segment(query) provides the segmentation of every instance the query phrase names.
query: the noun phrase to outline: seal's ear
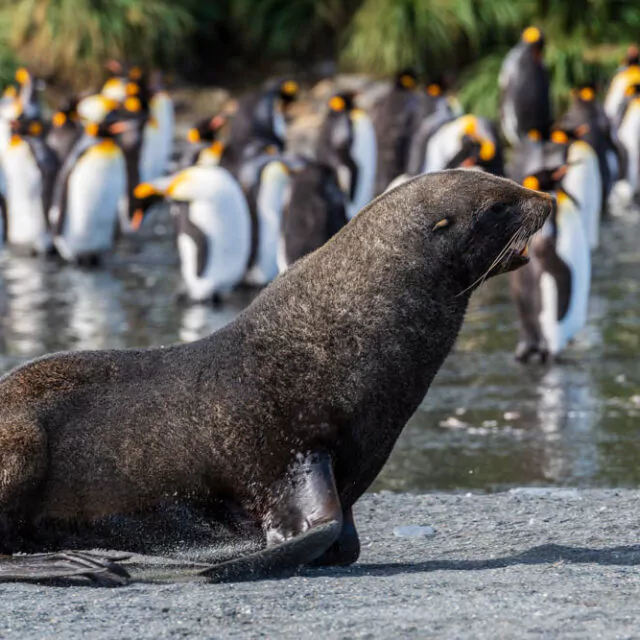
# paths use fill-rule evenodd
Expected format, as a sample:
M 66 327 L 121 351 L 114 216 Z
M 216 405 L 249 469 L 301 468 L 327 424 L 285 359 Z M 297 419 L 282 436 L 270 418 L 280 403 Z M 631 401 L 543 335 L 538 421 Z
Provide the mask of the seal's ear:
M 450 225 L 451 223 L 450 219 L 448 218 L 444 218 L 439 221 L 433 226 L 432 231 L 436 231 L 440 229 L 444 228 Z

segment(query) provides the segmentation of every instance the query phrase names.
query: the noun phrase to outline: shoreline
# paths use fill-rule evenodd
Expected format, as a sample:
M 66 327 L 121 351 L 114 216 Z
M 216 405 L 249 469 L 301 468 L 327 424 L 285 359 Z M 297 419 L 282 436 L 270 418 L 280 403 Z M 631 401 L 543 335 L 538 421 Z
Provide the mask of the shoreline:
M 195 583 L 136 584 L 116 589 L 0 584 L 3 605 L 0 620 L 0 638 L 78 637 L 90 633 L 92 638 L 174 638 L 178 637 L 229 638 L 302 638 L 306 637 L 355 638 L 441 637 L 454 638 L 637 637 L 640 549 L 639 517 L 635 513 L 640 496 L 640 490 L 596 490 L 526 488 L 491 494 L 366 494 L 354 508 L 363 548 L 359 562 L 349 568 L 307 569 L 291 578 L 219 585 Z M 412 537 L 416 529 L 402 530 L 411 537 L 398 536 L 398 527 L 423 526 L 426 536 Z

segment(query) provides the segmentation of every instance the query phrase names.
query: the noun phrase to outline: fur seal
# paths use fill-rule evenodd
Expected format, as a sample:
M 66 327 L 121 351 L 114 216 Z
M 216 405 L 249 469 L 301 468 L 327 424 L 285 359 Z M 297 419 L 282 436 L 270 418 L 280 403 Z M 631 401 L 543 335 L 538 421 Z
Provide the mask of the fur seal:
M 250 524 L 261 534 L 262 550 L 206 569 L 203 575 L 211 580 L 270 575 L 314 562 L 326 565 L 347 565 L 358 559 L 360 547 L 351 508 L 379 473 L 407 421 L 421 403 L 433 379 L 456 340 L 472 291 L 485 279 L 526 264 L 526 243 L 555 209 L 555 199 L 505 179 L 474 171 L 452 170 L 416 178 L 374 200 L 323 247 L 300 260 L 262 292 L 233 322 L 203 340 L 164 348 L 69 352 L 50 355 L 20 366 L 0 379 L 0 545 L 5 553 L 46 548 L 44 541 L 61 527 L 74 526 L 112 516 L 148 513 L 163 501 L 199 504 Z M 43 555 L 14 557 L 0 562 L 3 579 L 29 579 L 31 565 L 41 569 Z M 96 574 L 94 563 L 80 557 L 70 571 Z M 63 554 L 67 563 L 76 558 L 72 552 Z

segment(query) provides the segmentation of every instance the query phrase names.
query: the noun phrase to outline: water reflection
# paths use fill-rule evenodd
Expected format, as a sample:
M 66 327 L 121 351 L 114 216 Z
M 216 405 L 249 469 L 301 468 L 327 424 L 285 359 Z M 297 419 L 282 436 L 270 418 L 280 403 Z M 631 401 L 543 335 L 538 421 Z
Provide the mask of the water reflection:
M 494 490 L 526 485 L 640 486 L 640 319 L 637 311 L 640 305 L 640 221 L 631 217 L 607 220 L 602 233 L 603 246 L 594 259 L 594 282 L 588 325 L 562 365 L 524 367 L 513 361 L 512 352 L 517 340 L 517 318 L 509 299 L 505 277 L 492 280 L 474 296 L 460 339 L 418 412 L 411 420 L 374 489 L 413 490 Z M 0 373 L 23 361 L 52 351 L 158 345 L 197 340 L 226 324 L 255 297 L 251 292 L 237 292 L 219 308 L 201 305 L 183 306 L 176 300 L 180 285 L 176 251 L 167 219 L 160 217 L 139 240 L 125 240 L 111 262 L 100 270 L 84 271 L 50 261 L 29 259 L 4 252 L 0 255 Z

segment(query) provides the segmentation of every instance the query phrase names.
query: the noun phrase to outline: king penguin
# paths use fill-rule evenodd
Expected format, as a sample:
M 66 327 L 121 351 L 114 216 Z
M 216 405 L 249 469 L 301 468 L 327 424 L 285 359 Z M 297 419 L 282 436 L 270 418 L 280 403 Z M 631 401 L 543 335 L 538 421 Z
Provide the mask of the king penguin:
M 149 206 L 163 199 L 168 200 L 177 231 L 177 242 L 180 259 L 182 278 L 189 298 L 195 302 L 209 302 L 235 288 L 245 277 L 251 249 L 251 224 L 249 210 L 244 194 L 234 177 L 224 168 L 212 166 L 194 166 L 179 172 L 168 178 L 162 178 L 150 183 L 143 183 L 134 190 L 136 210 L 133 227 L 138 229 Z
M 3 165 L 6 182 L 6 218 L 5 235 L 7 244 L 35 255 L 42 255 L 48 253 L 52 246 L 52 242 L 48 218 L 48 213 L 51 202 L 54 182 L 59 168 L 59 164 L 55 155 L 47 145 L 44 139 L 44 125 L 40 117 L 29 117 L 24 114 L 11 123 L 12 133 L 9 145 L 4 154 Z
M 208 117 L 201 120 L 194 125 L 187 133 L 187 140 L 189 145 L 183 153 L 180 162 L 180 168 L 187 168 L 194 165 L 203 166 L 219 166 L 221 161 L 224 146 L 223 142 L 219 139 L 221 129 L 227 124 L 227 120 L 224 116 L 219 114 L 213 117 Z
M 289 193 L 291 176 L 289 165 L 273 146 L 264 141 L 260 144 L 254 140 L 255 149 L 239 168 L 238 177 L 249 206 L 252 224 L 252 239 L 249 266 L 245 280 L 246 284 L 257 287 L 264 286 L 276 277 L 279 271 L 278 264 L 278 249 L 282 226 L 285 204 Z
M 417 127 L 420 114 L 421 101 L 419 96 L 416 92 L 417 84 L 417 75 L 413 70 L 407 69 L 397 73 L 392 89 L 373 106 L 371 115 L 376 135 L 378 155 L 375 188 L 375 195 L 382 193 L 395 178 L 406 173 L 408 164 L 411 139 L 413 134 Z
M 153 180 L 165 174 L 168 167 L 172 152 L 175 123 L 173 102 L 163 83 L 160 72 L 153 72 L 149 80 L 149 103 L 148 107 L 149 115 L 143 130 L 143 137 L 140 155 L 140 178 L 142 182 Z
M 82 99 L 78 105 L 78 112 L 85 126 L 84 133 L 67 158 L 57 179 L 50 216 L 54 231 L 55 246 L 62 257 L 67 261 L 89 266 L 98 265 L 103 255 L 111 251 L 114 244 L 118 219 L 118 206 L 125 195 L 127 175 L 124 155 L 114 138 L 129 125 L 130 115 L 120 109 L 118 103 L 101 95 L 95 95 Z
M 640 204 L 640 83 L 627 86 L 624 99 L 620 106 L 620 117 L 617 132 L 617 139 L 624 152 L 624 161 L 621 174 L 621 178 L 628 193 L 626 199 L 634 201 L 636 204 Z
M 572 92 L 572 100 L 568 110 L 554 126 L 554 130 L 558 129 L 578 131 L 581 127 L 583 132 L 580 137 L 593 148 L 597 155 L 602 188 L 602 211 L 606 211 L 606 203 L 615 181 L 620 177 L 620 150 L 616 135 L 602 105 L 597 98 L 595 82 L 581 83 Z
M 237 109 L 231 121 L 228 137 L 225 144 L 221 165 L 230 170 L 234 175 L 238 175 L 240 165 L 248 159 L 246 147 L 257 139 L 265 142 L 276 147 L 279 152 L 284 151 L 287 132 L 287 117 L 292 105 L 297 99 L 300 90 L 298 83 L 292 80 L 282 80 L 268 84 L 266 89 L 250 93 L 244 96 L 239 100 Z
M 52 126 L 46 138 L 47 145 L 54 151 L 61 164 L 65 161 L 74 146 L 82 135 L 83 131 L 77 112 L 78 99 L 74 98 L 68 98 L 54 114 L 52 118 Z
M 529 264 L 511 274 L 512 293 L 521 319 L 521 340 L 516 350 L 516 358 L 525 362 L 537 353 L 544 362 L 550 357 L 557 358 L 567 345 L 586 324 L 591 276 L 591 263 L 588 239 L 579 207 L 571 195 L 565 191 L 562 182 L 567 170 L 565 166 L 552 169 L 545 169 L 523 179 L 523 187 L 555 193 L 557 201 L 557 208 L 539 233 L 532 239 L 530 251 L 531 259 Z
M 448 169 L 462 167 L 478 167 L 499 175 L 504 173 L 502 154 L 497 134 L 491 123 L 484 119 L 473 115 L 464 115 L 442 125 L 431 137 L 426 147 L 424 161 L 419 173 L 428 173 Z
M 616 72 L 609 85 L 604 104 L 604 109 L 606 114 L 615 127 L 618 127 L 620 123 L 621 109 L 629 88 L 636 84 L 640 84 L 640 52 L 636 46 L 632 45 L 628 49 L 622 65 Z
M 334 167 L 316 161 L 304 160 L 301 166 L 293 168 L 289 195 L 285 204 L 278 253 L 278 266 L 280 273 L 284 272 L 292 263 L 322 246 L 348 222 L 344 196 Z
M 583 124 L 573 129 L 555 127 L 551 134 L 551 143 L 562 146 L 564 153 L 563 161 L 566 166 L 566 171 L 562 180 L 562 186 L 575 200 L 583 217 L 584 225 L 590 248 L 595 249 L 599 246 L 600 224 L 602 205 L 602 181 L 598 157 L 594 149 L 585 139 L 590 129 L 590 124 Z
M 355 108 L 354 95 L 350 93 L 341 93 L 333 96 L 328 103 L 329 109 L 320 131 L 316 151 L 316 157 L 318 161 L 334 167 L 347 201 L 347 215 L 350 220 L 374 198 L 375 177 L 377 162 L 377 145 L 375 133 L 371 120 L 364 110 Z
M 500 100 L 500 121 L 502 130 L 508 142 L 514 146 L 527 137 L 533 140 L 547 139 L 552 121 L 552 115 L 550 95 L 550 82 L 548 72 L 542 58 L 544 47 L 544 37 L 539 28 L 531 26 L 523 31 L 520 43 L 509 52 L 504 61 L 499 76 Z

